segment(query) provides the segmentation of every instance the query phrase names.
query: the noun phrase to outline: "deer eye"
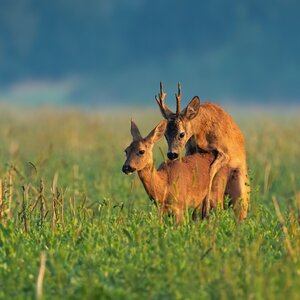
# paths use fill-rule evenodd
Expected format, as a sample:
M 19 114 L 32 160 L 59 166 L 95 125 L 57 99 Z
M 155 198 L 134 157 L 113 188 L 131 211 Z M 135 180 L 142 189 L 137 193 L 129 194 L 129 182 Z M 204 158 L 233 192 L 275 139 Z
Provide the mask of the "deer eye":
M 179 134 L 179 138 L 181 139 L 184 138 L 185 134 L 186 133 L 182 132 Z
M 143 155 L 145 152 L 145 150 L 139 150 L 138 153 L 139 155 Z

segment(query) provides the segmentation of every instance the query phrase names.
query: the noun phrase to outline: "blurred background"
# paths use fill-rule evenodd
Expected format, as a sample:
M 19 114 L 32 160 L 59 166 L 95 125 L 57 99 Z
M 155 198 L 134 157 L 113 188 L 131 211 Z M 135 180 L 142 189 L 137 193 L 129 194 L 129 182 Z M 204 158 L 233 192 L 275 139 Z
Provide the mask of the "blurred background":
M 289 104 L 293 106 L 300 104 L 300 2 L 296 0 L 253 0 L 249 1 L 237 0 L 228 1 L 216 0 L 207 1 L 159 0 L 54 0 L 50 1 L 28 0 L 0 0 L 0 101 L 7 103 L 100 106 L 155 106 L 154 97 L 159 88 L 159 81 L 163 82 L 169 97 L 166 101 L 174 101 L 177 81 L 181 81 L 184 102 L 188 102 L 194 95 L 220 103 L 230 103 L 280 106 Z

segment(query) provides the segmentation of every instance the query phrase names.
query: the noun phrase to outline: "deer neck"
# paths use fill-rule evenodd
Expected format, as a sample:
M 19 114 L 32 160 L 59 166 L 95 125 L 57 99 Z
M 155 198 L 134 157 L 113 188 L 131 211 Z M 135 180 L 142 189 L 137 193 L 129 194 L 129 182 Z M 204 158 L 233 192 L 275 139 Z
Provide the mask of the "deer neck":
M 150 198 L 156 202 L 163 202 L 165 197 L 166 183 L 162 176 L 161 172 L 156 169 L 153 162 L 152 163 L 146 166 L 143 170 L 139 171 L 138 172 L 139 177 L 142 182 L 145 189 Z

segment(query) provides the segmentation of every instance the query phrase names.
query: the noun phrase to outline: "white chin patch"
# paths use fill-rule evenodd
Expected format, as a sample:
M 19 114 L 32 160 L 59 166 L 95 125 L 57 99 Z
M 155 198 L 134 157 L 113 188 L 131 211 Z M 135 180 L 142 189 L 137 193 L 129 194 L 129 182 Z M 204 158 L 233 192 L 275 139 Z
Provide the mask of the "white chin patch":
M 132 175 L 134 173 L 132 172 L 128 172 L 127 175 Z

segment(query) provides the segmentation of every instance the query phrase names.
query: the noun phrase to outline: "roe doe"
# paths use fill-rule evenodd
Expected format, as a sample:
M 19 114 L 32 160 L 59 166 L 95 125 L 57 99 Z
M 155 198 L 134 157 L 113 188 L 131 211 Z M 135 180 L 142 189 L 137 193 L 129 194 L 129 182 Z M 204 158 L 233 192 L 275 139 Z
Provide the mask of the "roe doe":
M 176 222 L 181 223 L 184 213 L 187 208 L 194 208 L 193 219 L 197 218 L 197 212 L 202 210 L 202 204 L 208 193 L 210 167 L 214 159 L 214 155 L 207 153 L 197 153 L 192 155 L 186 156 L 181 160 L 175 160 L 162 163 L 158 169 L 155 168 L 153 158 L 153 144 L 163 137 L 167 125 L 167 121 L 162 121 L 149 133 L 147 137 L 143 138 L 136 124 L 131 120 L 131 133 L 134 141 L 125 149 L 126 156 L 126 160 L 121 170 L 128 175 L 137 171 L 147 193 L 158 207 L 160 217 L 164 213 L 175 216 Z M 220 170 L 213 183 L 213 191 L 212 199 L 223 199 L 228 177 L 228 167 L 226 166 Z M 216 201 L 211 201 L 214 208 L 218 205 Z M 223 200 L 218 202 L 223 209 Z

